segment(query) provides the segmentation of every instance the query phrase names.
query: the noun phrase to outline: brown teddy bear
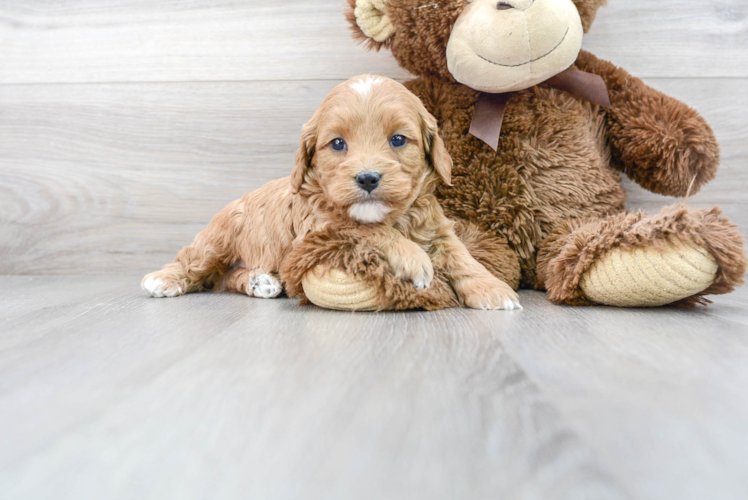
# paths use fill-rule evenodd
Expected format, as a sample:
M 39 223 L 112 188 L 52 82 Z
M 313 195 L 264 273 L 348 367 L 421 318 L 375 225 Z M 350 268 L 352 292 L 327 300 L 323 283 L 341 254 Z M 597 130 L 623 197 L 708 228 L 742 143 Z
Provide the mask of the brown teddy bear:
M 440 131 L 454 162 L 452 186 L 440 185 L 436 193 L 446 213 L 464 228 L 479 228 L 480 235 L 472 234 L 472 249 L 497 277 L 513 285 L 545 290 L 553 302 L 579 305 L 650 306 L 705 303 L 704 295 L 729 293 L 742 283 L 747 264 L 741 235 L 717 208 L 699 211 L 680 204 L 664 208 L 657 214 L 627 213 L 619 173 L 624 173 L 646 189 L 658 194 L 682 197 L 695 193 L 714 177 L 719 163 L 719 146 L 709 125 L 696 111 L 650 87 L 618 67 L 581 50 L 582 39 L 605 0 L 350 0 L 347 14 L 356 38 L 375 50 L 388 48 L 402 67 L 418 77 L 406 83 L 439 121 Z M 382 298 L 387 286 L 381 279 L 375 289 L 371 277 L 354 276 L 351 269 L 367 272 L 363 267 L 348 266 L 348 274 L 318 272 L 305 289 L 307 297 L 316 297 L 323 306 L 335 307 L 341 287 Z M 339 304 L 337 308 L 356 309 L 356 304 Z

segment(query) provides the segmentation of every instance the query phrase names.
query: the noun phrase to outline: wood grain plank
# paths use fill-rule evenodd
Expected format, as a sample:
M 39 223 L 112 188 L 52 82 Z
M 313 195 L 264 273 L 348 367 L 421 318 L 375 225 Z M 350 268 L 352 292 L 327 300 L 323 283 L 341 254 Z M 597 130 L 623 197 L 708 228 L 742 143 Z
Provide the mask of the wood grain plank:
M 705 0 L 696 2 L 691 0 L 608 0 L 607 5 L 600 9 L 595 23 L 585 39 L 584 47 L 600 57 L 609 60 L 642 78 L 667 77 L 693 78 L 714 77 L 745 77 L 748 60 L 748 4 L 741 0 Z M 742 68 L 730 67 L 737 62 Z
M 271 180 L 289 174 L 302 126 L 337 81 L 279 82 L 159 84 L 25 85 L 0 87 L 0 245 L 0 272 L 7 274 L 56 274 L 145 272 L 167 263 L 226 203 Z M 746 226 L 745 206 L 748 202 L 748 148 L 744 135 L 748 123 L 743 110 L 748 108 L 747 80 L 663 80 L 650 80 L 653 85 L 692 104 L 709 119 L 723 145 L 724 166 L 716 180 L 690 201 L 696 206 L 721 204 L 730 216 Z M 678 200 L 651 195 L 630 183 L 630 207 L 657 210 Z
M 112 300 L 121 300 L 122 285 L 120 280 L 92 279 L 80 276 L 67 276 L 61 277 L 45 276 L 44 278 L 22 277 L 14 279 L 11 287 L 0 290 L 0 300 L 3 312 L 0 316 L 0 353 L 19 346 L 35 342 L 49 332 L 40 328 L 39 310 L 48 308 L 56 311 L 55 316 L 47 316 L 47 319 L 62 322 L 83 317 L 93 311 L 108 308 Z M 78 293 L 66 294 L 59 292 L 63 287 L 73 287 L 78 289 Z M 137 281 L 133 279 L 132 288 L 136 289 Z M 0 381 L 0 387 L 5 382 Z M 33 323 L 36 327 L 30 328 Z
M 0 196 L 0 251 L 4 273 L 44 273 L 59 264 L 61 273 L 78 273 L 81 248 L 87 247 L 104 232 L 117 239 L 88 254 L 92 271 L 117 272 L 160 265 L 173 259 L 173 248 L 187 243 L 227 202 L 278 177 L 289 175 L 302 126 L 335 83 L 322 81 L 238 84 L 170 84 L 39 87 L 5 87 L 0 100 L 0 135 L 6 139 L 0 145 L 0 185 L 4 196 Z M 10 255 L 27 255 L 21 260 L 10 259 Z
M 25 327 L 38 339 L 0 353 L 0 493 L 3 498 L 268 498 L 525 498 L 534 499 L 579 498 L 628 499 L 627 491 L 568 426 L 503 349 L 493 332 L 510 328 L 516 318 L 512 313 L 467 314 L 460 309 L 435 313 L 349 314 L 298 306 L 288 299 L 266 301 L 228 294 L 198 294 L 171 300 L 154 300 L 137 290 L 137 278 L 90 278 L 59 284 L 59 293 L 85 301 L 96 280 L 118 285 L 119 298 L 81 317 L 59 319 L 66 308 L 38 301 L 38 316 Z M 3 277 L 1 290 L 12 289 L 22 277 Z M 39 287 L 48 287 L 47 278 L 38 277 Z M 8 313 L 0 299 L 0 318 Z M 481 323 L 481 317 L 490 322 L 491 330 Z
M 745 468 L 748 463 L 748 434 L 745 429 L 748 401 L 742 396 L 748 387 L 748 291 L 745 287 L 734 294 L 716 298 L 713 306 L 691 310 L 666 309 L 646 310 L 628 310 L 609 308 L 565 308 L 549 306 L 543 294 L 532 292 L 522 293 L 525 311 L 510 328 L 498 334 L 498 338 L 534 381 L 547 393 L 607 464 L 620 474 L 638 498 L 742 498 L 748 490 Z
M 375 71 L 389 75 L 405 76 L 388 53 L 368 53 L 356 46 L 351 37 L 344 17 L 342 0 L 324 1 L 285 0 L 278 2 L 248 2 L 193 0 L 169 0 L 156 3 L 133 0 L 119 1 L 116 7 L 103 0 L 67 0 L 63 2 L 3 2 L 0 6 L 0 83 L 212 81 L 346 79 L 357 74 Z
M 370 54 L 353 43 L 342 13 L 342 0 L 261 2 L 246 2 L 195 0 L 168 0 L 155 3 L 138 0 L 119 1 L 115 6 L 104 0 L 68 0 L 53 2 L 32 1 L 0 3 L 0 83 L 227 81 L 345 79 L 359 73 L 372 72 L 395 77 L 406 76 L 388 53 Z M 585 47 L 643 77 L 748 77 L 748 5 L 742 0 L 708 0 L 697 2 L 686 0 L 612 0 L 600 12 L 595 26 L 586 39 Z

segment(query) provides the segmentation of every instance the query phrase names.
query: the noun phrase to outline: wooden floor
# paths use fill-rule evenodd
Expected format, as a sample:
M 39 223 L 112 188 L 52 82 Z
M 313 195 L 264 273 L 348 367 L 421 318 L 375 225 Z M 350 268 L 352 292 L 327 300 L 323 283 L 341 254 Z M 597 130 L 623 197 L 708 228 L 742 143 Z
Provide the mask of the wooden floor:
M 454 310 L 432 313 L 350 314 L 299 306 L 290 299 L 262 300 L 227 294 L 197 294 L 174 299 L 150 299 L 138 288 L 138 277 L 7 277 L 0 288 L 0 499 L 164 499 L 168 498 L 349 499 L 443 498 L 466 499 L 564 499 L 568 498 L 737 499 L 748 496 L 748 289 L 718 299 L 712 307 L 690 310 L 625 310 L 553 307 L 540 292 L 522 292 L 525 310 L 513 312 Z

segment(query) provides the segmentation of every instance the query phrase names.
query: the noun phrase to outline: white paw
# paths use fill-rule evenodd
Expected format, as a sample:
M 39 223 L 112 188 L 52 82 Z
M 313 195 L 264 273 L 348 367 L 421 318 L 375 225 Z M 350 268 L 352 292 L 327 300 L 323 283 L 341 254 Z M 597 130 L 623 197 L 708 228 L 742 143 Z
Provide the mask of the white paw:
M 522 310 L 523 308 L 518 301 L 508 298 L 507 300 L 506 298 L 498 309 L 503 310 Z
M 272 276 L 268 274 L 262 274 L 255 278 L 250 278 L 249 287 L 250 295 L 260 298 L 264 298 L 268 299 L 277 297 L 282 293 L 283 288 L 280 282 Z
M 166 297 L 175 297 L 183 294 L 183 291 L 181 287 L 177 285 L 169 287 L 165 281 L 152 277 L 148 277 L 141 285 L 146 292 L 153 297 L 161 298 Z
M 433 279 L 433 269 L 422 268 L 424 269 L 420 277 L 413 279 L 413 284 L 417 290 L 421 290 L 428 289 Z

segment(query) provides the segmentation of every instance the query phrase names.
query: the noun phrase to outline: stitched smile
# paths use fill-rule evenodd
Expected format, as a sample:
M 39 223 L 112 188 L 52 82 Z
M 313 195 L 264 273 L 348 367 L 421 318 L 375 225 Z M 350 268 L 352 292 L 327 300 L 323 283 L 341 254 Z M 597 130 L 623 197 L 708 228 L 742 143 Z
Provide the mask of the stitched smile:
M 502 64 L 494 62 L 476 53 L 476 55 L 485 61 L 497 66 L 506 67 L 517 67 L 532 63 L 537 61 L 549 55 L 557 49 L 565 40 L 569 32 L 568 26 L 567 29 L 563 37 L 559 43 L 549 51 L 545 54 L 541 56 L 523 63 L 517 64 Z

